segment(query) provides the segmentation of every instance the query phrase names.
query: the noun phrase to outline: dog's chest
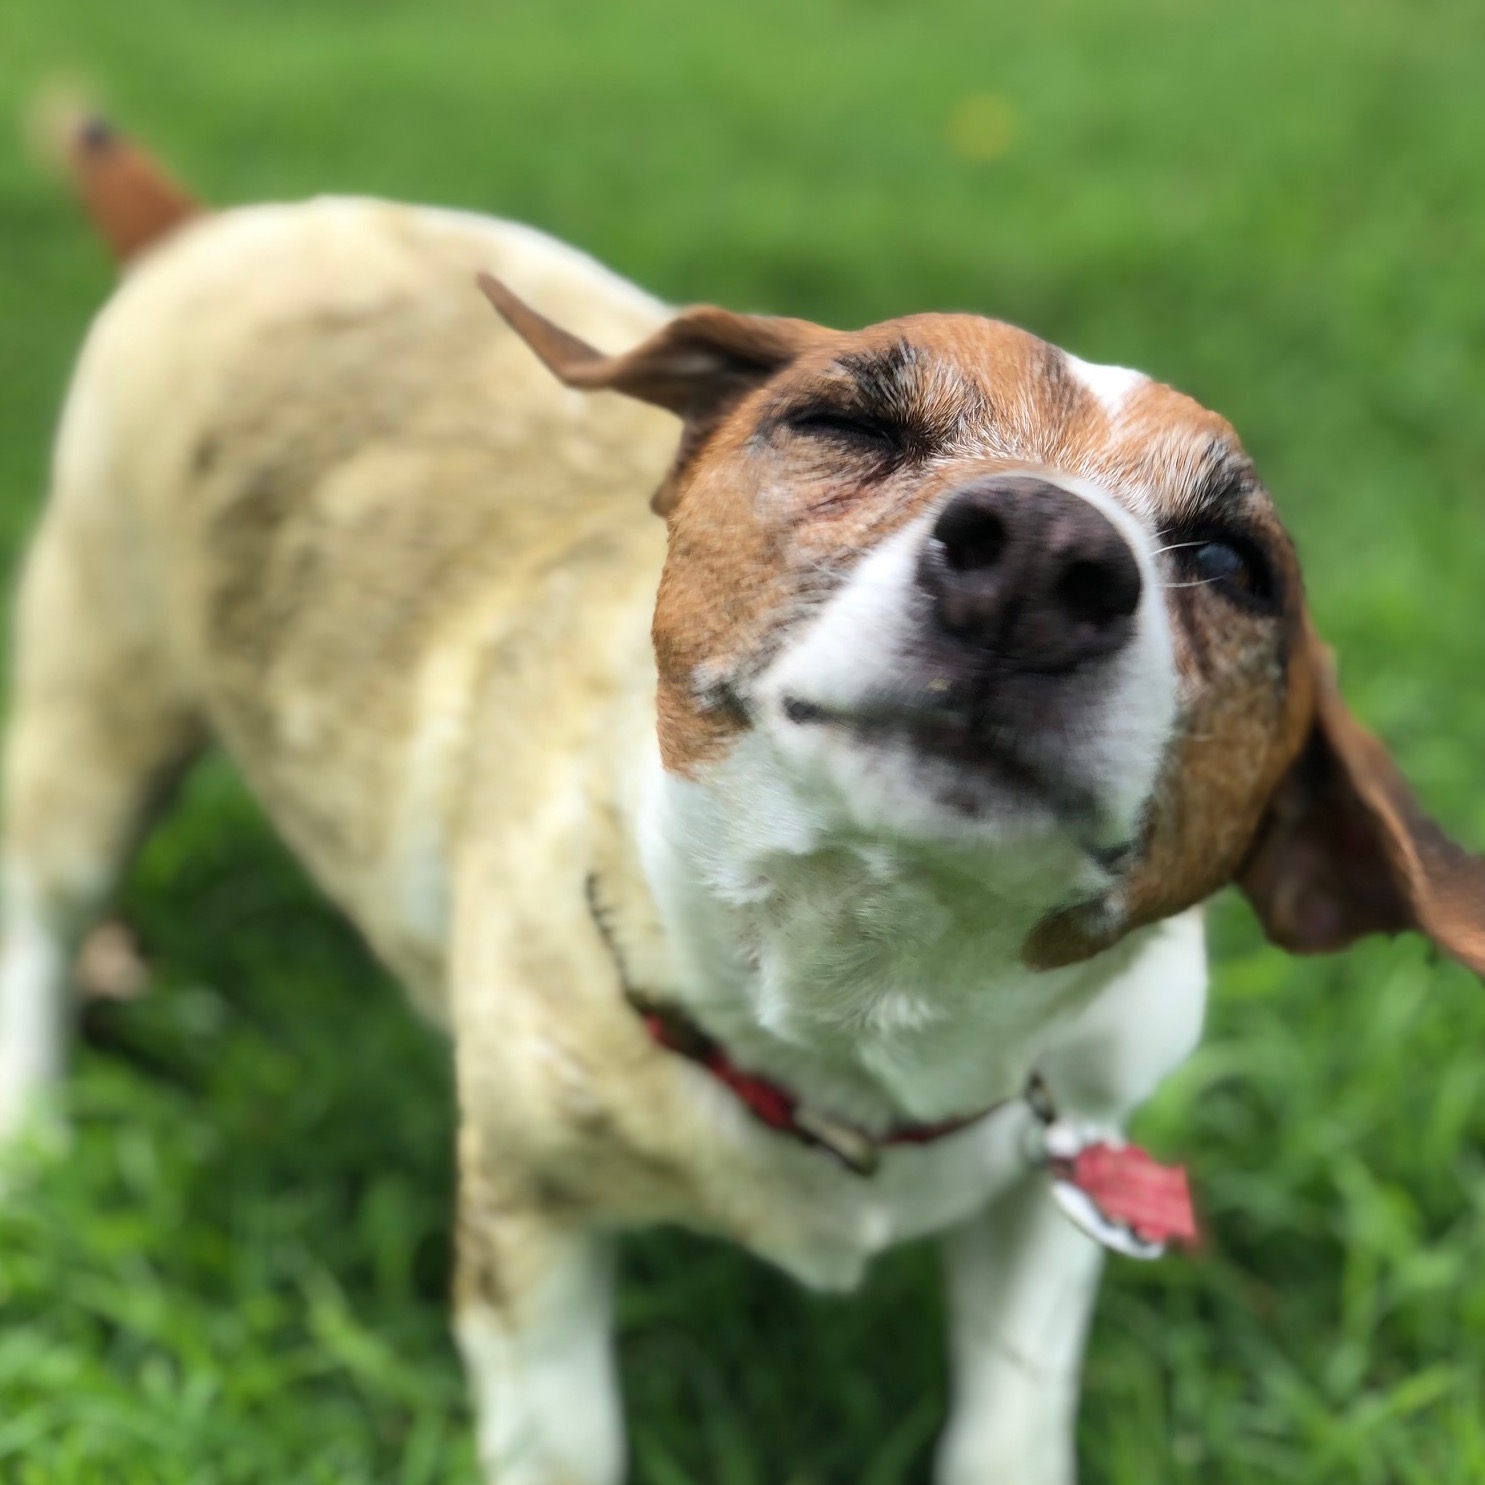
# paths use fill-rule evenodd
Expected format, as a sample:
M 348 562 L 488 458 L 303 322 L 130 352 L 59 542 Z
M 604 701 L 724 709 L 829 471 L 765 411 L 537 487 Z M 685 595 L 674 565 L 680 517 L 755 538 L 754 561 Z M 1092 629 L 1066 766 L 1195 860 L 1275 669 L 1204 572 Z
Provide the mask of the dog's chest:
M 947 868 L 883 848 L 833 844 L 804 851 L 778 849 L 774 840 L 729 841 L 725 821 L 704 830 L 690 820 L 684 839 L 709 839 L 715 847 L 702 857 L 674 849 L 677 831 L 653 834 L 646 863 L 670 942 L 674 993 L 741 1067 L 771 1076 L 821 1112 L 879 1131 L 904 1122 L 934 1122 L 975 1113 L 1020 1092 L 1047 1038 L 1122 967 L 1122 959 L 1051 973 L 1034 973 L 1020 962 L 1018 948 L 1028 926 L 1023 914 L 982 878 L 956 861 Z
M 1007 1100 L 956 1132 L 922 1145 L 887 1146 L 876 1174 L 864 1178 L 838 1168 L 829 1156 L 773 1134 L 758 1133 L 748 1142 L 753 1154 L 766 1156 L 762 1173 L 752 1159 L 726 1177 L 744 1182 L 731 1235 L 807 1282 L 824 1287 L 849 1287 L 875 1253 L 894 1243 L 948 1228 L 968 1218 L 1017 1180 L 1042 1180 L 1043 1129 L 1018 1083 L 1007 1082 Z M 1060 1117 L 1086 1129 L 1119 1130 L 1125 1118 L 1189 1052 L 1200 1034 L 1206 980 L 1200 913 L 1190 913 L 1139 936 L 1135 951 L 1087 997 L 1080 995 L 1037 1027 L 1035 1034 L 1007 1043 L 1006 1055 L 1017 1071 L 1033 1069 Z M 716 1084 L 706 1091 L 719 1124 L 736 1130 L 738 1121 L 721 1115 L 732 1093 Z M 994 1039 L 965 1036 L 972 1062 L 994 1050 Z
M 858 1176 L 835 1166 L 828 1155 L 804 1148 L 777 1162 L 777 1183 L 759 1192 L 745 1226 L 728 1234 L 812 1288 L 846 1290 L 859 1283 L 871 1261 L 890 1246 L 951 1228 L 971 1217 L 1018 1179 L 1036 1178 L 1031 1165 L 1034 1132 L 1028 1109 L 1015 1100 L 979 1123 L 932 1146 L 895 1148 L 885 1152 L 881 1167 L 872 1176 Z

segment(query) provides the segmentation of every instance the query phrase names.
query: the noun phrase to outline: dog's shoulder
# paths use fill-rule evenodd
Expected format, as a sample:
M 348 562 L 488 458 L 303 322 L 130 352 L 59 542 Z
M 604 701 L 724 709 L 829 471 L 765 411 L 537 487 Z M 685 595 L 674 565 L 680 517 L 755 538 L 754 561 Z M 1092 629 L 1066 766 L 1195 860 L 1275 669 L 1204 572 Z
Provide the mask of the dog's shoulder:
M 665 308 L 590 259 L 529 228 L 454 212 L 356 199 L 245 208 L 189 222 L 136 263 L 98 320 L 79 365 L 62 433 L 54 517 L 78 561 L 134 573 L 213 728 L 248 773 L 269 811 L 334 895 L 364 920 L 367 897 L 412 814 L 437 814 L 475 687 L 513 688 L 519 655 L 540 656 L 547 696 L 583 690 L 567 664 L 584 643 L 576 615 L 634 611 L 642 635 L 663 547 L 663 529 L 645 507 L 675 444 L 669 416 L 617 398 L 587 399 L 556 385 L 518 338 L 489 316 L 473 285 L 477 270 L 495 268 L 617 348 L 664 320 Z

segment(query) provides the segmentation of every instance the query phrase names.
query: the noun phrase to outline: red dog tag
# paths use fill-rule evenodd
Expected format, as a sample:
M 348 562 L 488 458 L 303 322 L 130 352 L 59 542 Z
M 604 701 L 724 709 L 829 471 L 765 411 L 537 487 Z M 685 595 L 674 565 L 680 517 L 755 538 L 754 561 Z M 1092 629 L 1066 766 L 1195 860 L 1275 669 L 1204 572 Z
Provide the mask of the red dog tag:
M 1200 1240 L 1185 1167 L 1162 1166 L 1140 1147 L 1094 1143 L 1063 1153 L 1063 1139 L 1049 1138 L 1054 1193 L 1066 1214 L 1088 1235 L 1105 1246 L 1132 1257 L 1148 1259 L 1161 1256 L 1170 1244 L 1193 1247 Z M 1065 1136 L 1065 1125 L 1056 1131 Z

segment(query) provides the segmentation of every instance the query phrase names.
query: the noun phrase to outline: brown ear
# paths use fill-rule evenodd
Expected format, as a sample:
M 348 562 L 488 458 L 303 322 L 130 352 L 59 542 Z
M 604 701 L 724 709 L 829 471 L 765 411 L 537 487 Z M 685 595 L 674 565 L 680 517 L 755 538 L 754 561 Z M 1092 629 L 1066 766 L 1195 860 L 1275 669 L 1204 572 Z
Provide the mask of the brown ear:
M 1424 811 L 1381 743 L 1355 720 L 1341 698 L 1330 653 L 1306 625 L 1316 692 L 1315 721 L 1304 751 L 1275 791 L 1248 862 L 1238 878 L 1272 940 L 1293 952 L 1333 952 L 1366 934 L 1421 930 L 1445 952 L 1485 977 L 1485 862 L 1454 843 Z
M 491 275 L 482 272 L 476 282 L 494 307 L 561 382 L 585 390 L 613 390 L 667 409 L 681 417 L 685 425 L 676 466 L 651 503 L 663 515 L 673 506 L 677 491 L 677 475 L 734 404 L 825 332 L 809 322 L 785 318 L 743 315 L 708 306 L 685 310 L 631 352 L 609 357 L 546 319 Z

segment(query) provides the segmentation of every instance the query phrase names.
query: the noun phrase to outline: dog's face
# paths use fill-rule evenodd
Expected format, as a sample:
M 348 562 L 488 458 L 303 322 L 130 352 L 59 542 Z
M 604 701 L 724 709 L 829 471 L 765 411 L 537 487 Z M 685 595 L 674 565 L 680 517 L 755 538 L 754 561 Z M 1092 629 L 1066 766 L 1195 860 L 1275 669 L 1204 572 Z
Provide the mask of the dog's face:
M 1138 883 L 1156 917 L 1205 895 L 1232 873 L 1276 780 L 1298 749 L 1306 696 L 1288 675 L 1301 631 L 1300 587 L 1292 549 L 1231 428 L 1187 398 L 1130 374 L 1086 367 L 1021 331 L 970 316 L 918 316 L 852 335 L 820 335 L 734 407 L 682 475 L 654 628 L 663 684 L 662 741 L 668 766 L 698 775 L 754 728 L 819 792 L 840 796 L 864 832 L 1029 846 L 1047 834 L 1072 838 L 1111 882 Z
M 1025 945 L 1030 963 L 1067 963 L 1240 879 L 1275 937 L 1295 948 L 1334 948 L 1362 932 L 1422 925 L 1460 958 L 1485 967 L 1485 868 L 1442 840 L 1376 745 L 1345 713 L 1306 614 L 1295 550 L 1233 429 L 1187 397 L 1130 371 L 1088 365 L 1013 327 L 967 315 L 920 315 L 845 334 L 798 322 L 692 310 L 627 357 L 603 358 L 487 283 L 497 306 L 560 376 L 575 385 L 613 388 L 671 408 L 685 419 L 679 459 L 656 499 L 670 524 L 670 547 L 655 614 L 661 752 L 667 769 L 704 781 L 745 751 L 866 836 L 1018 853 L 1054 839 L 1077 866 Z

